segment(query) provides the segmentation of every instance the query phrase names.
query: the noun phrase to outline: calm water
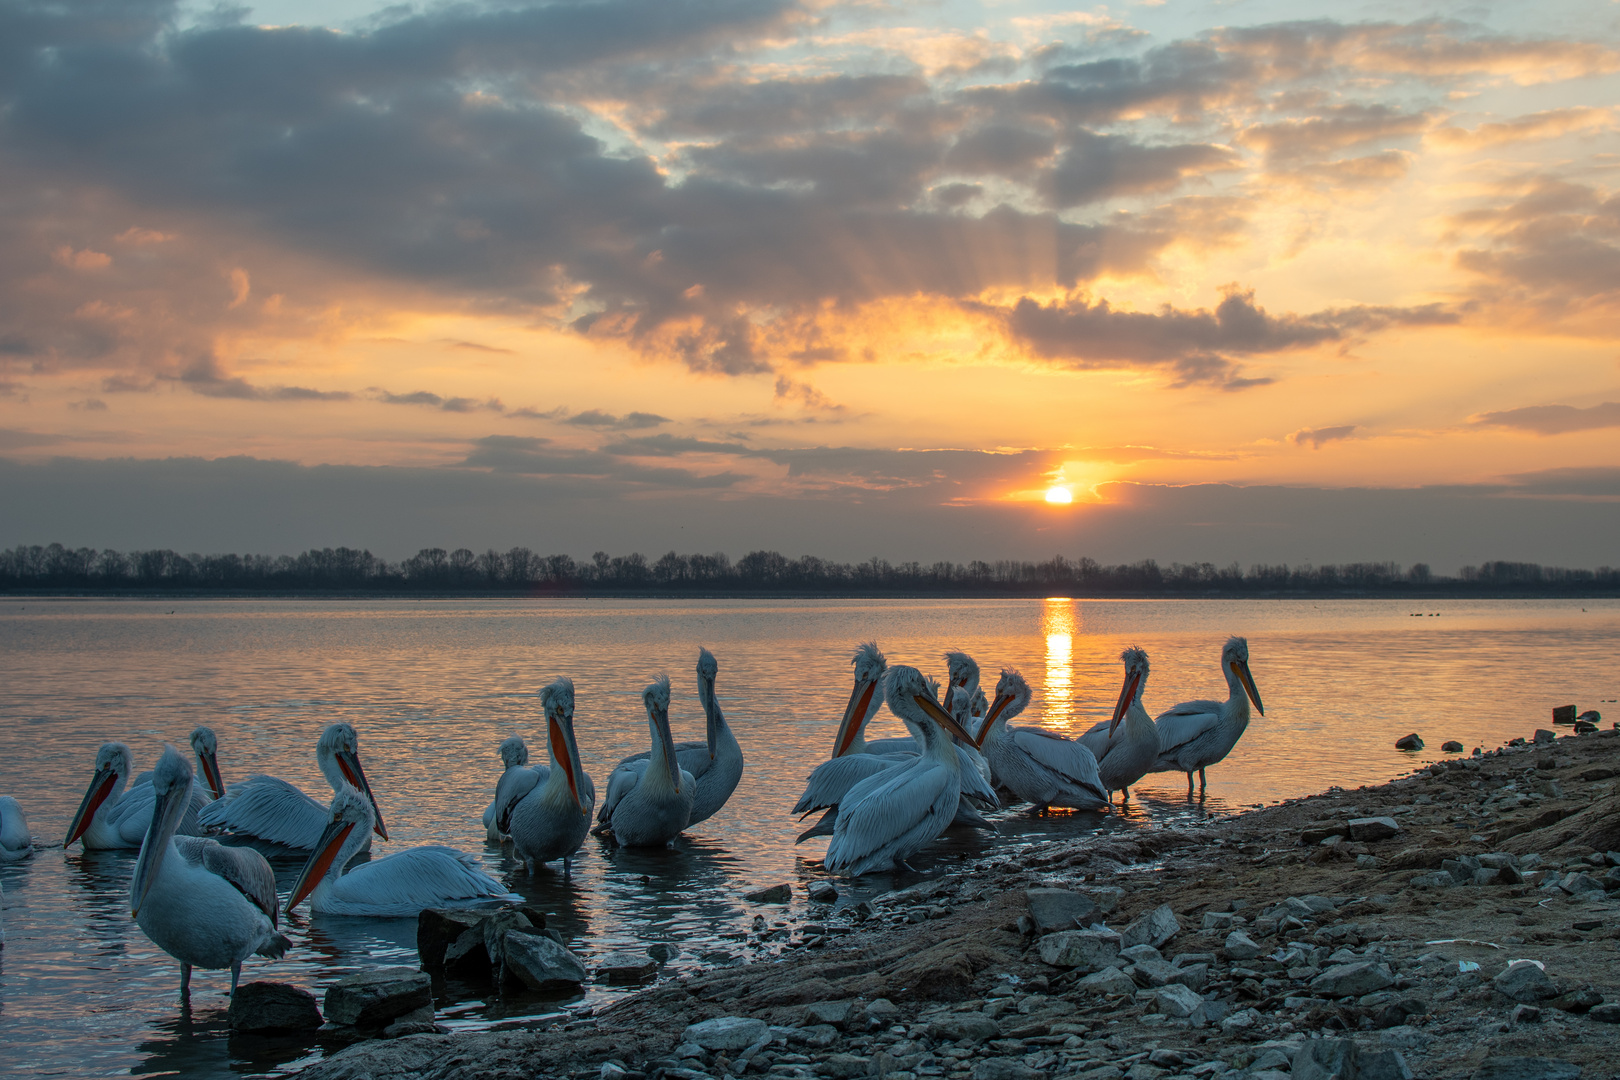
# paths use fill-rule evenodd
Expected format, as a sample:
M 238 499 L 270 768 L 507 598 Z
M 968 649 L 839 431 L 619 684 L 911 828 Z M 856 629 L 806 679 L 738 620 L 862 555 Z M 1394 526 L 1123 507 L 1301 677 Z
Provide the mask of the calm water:
M 1616 711 L 1620 605 L 1613 602 L 1403 602 L 777 601 L 181 602 L 0 600 L 0 792 L 20 799 L 39 843 L 60 843 L 104 739 L 129 742 L 139 770 L 150 767 L 165 740 L 182 747 L 197 723 L 215 728 L 226 782 L 269 771 L 326 798 L 312 750 L 322 726 L 343 718 L 360 731 L 361 755 L 393 836 L 376 854 L 432 841 L 479 854 L 488 870 L 553 914 L 552 922 L 586 955 L 674 939 L 687 950 L 670 968 L 746 958 L 738 936 L 756 913 L 736 899 L 746 888 L 816 878 L 824 840 L 793 847 L 798 825 L 787 813 L 809 769 L 825 757 L 847 696 L 852 645 L 873 637 L 891 659 L 941 674 L 943 650 L 962 647 L 980 659 L 991 685 L 1000 665 L 1019 666 L 1036 690 L 1029 718 L 1076 732 L 1107 715 L 1121 684 L 1120 649 L 1137 643 L 1154 663 L 1146 698 L 1151 713 L 1186 698 L 1224 696 L 1217 655 L 1227 633 L 1248 635 L 1255 678 L 1268 710 L 1211 778 L 1209 799 L 1189 806 L 1179 773 L 1154 777 L 1132 815 L 998 815 L 1001 835 L 949 837 L 916 863 L 922 873 L 1049 834 L 1140 828 L 1344 785 L 1383 781 L 1429 759 L 1446 738 L 1489 747 L 1546 724 L 1554 704 Z M 50 849 L 0 870 L 7 941 L 0 964 L 0 1074 L 228 1076 L 295 1064 L 317 1049 L 272 1050 L 227 1039 L 222 1025 L 228 974 L 197 972 L 189 1015 L 177 1008 L 178 968 L 132 925 L 125 896 L 134 853 Z M 562 673 L 578 686 L 576 727 L 586 765 L 601 789 L 611 762 L 647 746 L 639 693 L 650 675 L 667 670 L 678 691 L 671 715 L 677 738 L 702 736 L 693 668 L 699 643 L 719 658 L 718 694 L 748 758 L 743 783 L 728 806 L 669 851 L 612 853 L 590 838 L 570 882 L 551 872 L 534 881 L 483 841 L 480 819 L 498 773 L 497 743 L 515 731 L 544 759 L 537 688 Z M 307 906 L 287 929 L 296 946 L 282 961 L 250 960 L 244 978 L 288 980 L 316 990 L 358 965 L 415 961 L 414 922 L 307 917 Z M 452 1025 L 489 1025 L 595 1002 L 617 991 L 594 986 L 584 998 L 457 1002 L 447 1010 Z M 1392 749 L 1395 738 L 1418 730 L 1432 749 L 1415 757 Z M 886 712 L 873 724 L 879 735 L 903 732 Z M 276 862 L 284 893 L 300 865 Z M 866 892 L 897 882 L 862 879 Z

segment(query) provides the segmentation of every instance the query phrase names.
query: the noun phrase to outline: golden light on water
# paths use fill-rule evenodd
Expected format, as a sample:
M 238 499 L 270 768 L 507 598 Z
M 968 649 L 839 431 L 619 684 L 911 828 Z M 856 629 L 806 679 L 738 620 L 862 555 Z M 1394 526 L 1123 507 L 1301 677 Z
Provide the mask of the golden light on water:
M 1074 636 L 1076 628 L 1074 601 L 1068 598 L 1048 598 L 1042 602 L 1042 627 L 1046 643 L 1046 668 L 1044 708 L 1040 721 L 1043 726 L 1068 727 L 1074 718 L 1072 662 Z
M 1045 502 L 1052 504 L 1070 504 L 1073 500 L 1072 492 L 1069 488 L 1061 486 L 1055 486 L 1045 491 Z

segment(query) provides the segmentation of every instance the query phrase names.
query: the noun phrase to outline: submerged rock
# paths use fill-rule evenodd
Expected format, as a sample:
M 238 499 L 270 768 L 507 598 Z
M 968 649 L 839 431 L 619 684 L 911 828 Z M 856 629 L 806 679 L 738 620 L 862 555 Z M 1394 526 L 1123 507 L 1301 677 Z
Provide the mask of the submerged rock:
M 546 933 L 520 928 L 506 930 L 500 946 L 505 979 L 518 981 L 532 989 L 557 989 L 581 985 L 589 979 L 587 969 L 577 956 Z
M 1407 751 L 1416 751 L 1424 749 L 1424 742 L 1420 736 L 1416 733 L 1412 733 L 1397 740 L 1395 746 L 1397 749 Z
M 328 1022 L 359 1027 L 381 1027 L 398 1017 L 432 1004 L 430 976 L 426 973 L 400 966 L 368 969 L 345 976 L 327 989 L 324 1001 L 324 1012 Z
M 743 898 L 749 902 L 774 904 L 789 903 L 792 897 L 792 890 L 790 884 L 780 884 L 750 892 L 744 894 Z
M 313 1030 L 321 1025 L 322 1019 L 315 995 L 306 990 L 286 983 L 264 982 L 250 982 L 239 986 L 230 1003 L 227 1014 L 231 1029 L 239 1032 L 272 1034 Z

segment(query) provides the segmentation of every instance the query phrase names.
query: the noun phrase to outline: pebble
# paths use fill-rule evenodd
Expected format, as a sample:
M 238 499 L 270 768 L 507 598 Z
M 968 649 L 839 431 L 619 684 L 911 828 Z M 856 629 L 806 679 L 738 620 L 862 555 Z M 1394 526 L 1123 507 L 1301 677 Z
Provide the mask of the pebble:
M 1385 964 L 1369 961 L 1332 966 L 1311 980 L 1309 985 L 1312 992 L 1326 997 L 1337 998 L 1353 996 L 1357 997 L 1394 985 L 1394 976 Z
M 792 897 L 792 890 L 790 884 L 780 884 L 750 892 L 744 894 L 742 898 L 750 902 L 776 904 L 788 903 Z
M 1042 962 L 1055 967 L 1075 968 L 1091 971 L 1114 965 L 1118 962 L 1123 936 L 1111 931 L 1062 931 L 1045 936 L 1040 941 L 1039 952 Z
M 1375 842 L 1396 836 L 1400 830 L 1400 825 L 1393 817 L 1379 816 L 1353 819 L 1347 823 L 1350 839 L 1354 841 L 1367 842 Z
M 1234 930 L 1226 938 L 1223 945 L 1223 953 L 1228 960 L 1241 961 L 1253 959 L 1263 954 L 1264 950 L 1244 932 L 1239 930 Z
M 315 996 L 308 991 L 290 984 L 260 981 L 241 984 L 231 999 L 226 1015 L 232 1030 L 265 1034 L 312 1030 L 321 1026 L 322 1018 Z
M 819 880 L 810 885 L 808 892 L 810 899 L 819 903 L 830 904 L 835 903 L 840 894 L 836 885 L 829 881 Z

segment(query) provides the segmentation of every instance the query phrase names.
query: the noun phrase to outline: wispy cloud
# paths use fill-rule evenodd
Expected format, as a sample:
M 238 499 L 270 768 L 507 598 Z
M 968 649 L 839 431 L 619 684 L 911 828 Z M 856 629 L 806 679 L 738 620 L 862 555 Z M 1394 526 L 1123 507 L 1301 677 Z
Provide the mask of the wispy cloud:
M 1358 429 L 1358 425 L 1341 425 L 1321 428 L 1301 428 L 1289 434 L 1286 439 L 1298 446 L 1308 446 L 1318 450 L 1326 443 L 1350 439 Z
M 1620 402 L 1605 402 L 1585 408 L 1559 404 L 1531 406 L 1484 413 L 1470 419 L 1476 425 L 1510 428 L 1543 435 L 1550 435 L 1620 426 Z

